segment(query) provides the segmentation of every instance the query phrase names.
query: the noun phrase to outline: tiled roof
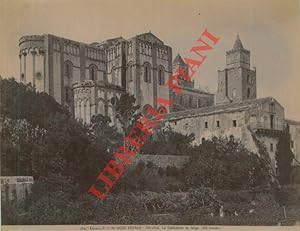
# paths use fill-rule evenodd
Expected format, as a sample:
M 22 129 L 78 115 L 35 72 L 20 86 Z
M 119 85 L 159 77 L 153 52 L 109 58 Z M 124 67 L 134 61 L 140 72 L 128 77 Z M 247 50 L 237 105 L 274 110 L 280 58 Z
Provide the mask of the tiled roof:
M 254 107 L 267 101 L 269 101 L 273 99 L 272 97 L 265 97 L 267 98 L 262 98 L 242 101 L 240 102 L 223 104 L 212 106 L 188 110 L 171 113 L 170 113 L 166 116 L 165 120 L 169 121 L 170 120 L 177 120 L 189 117 L 195 117 L 208 115 L 212 114 L 216 114 L 228 112 L 239 111 L 247 109 L 250 107 Z
M 214 95 L 214 94 L 200 89 L 187 87 L 183 86 L 180 85 L 180 88 L 184 90 L 191 91 L 197 93 L 205 94 L 210 95 Z
M 102 45 L 110 45 L 108 46 L 115 44 L 120 41 L 124 40 L 124 38 L 120 36 L 118 37 L 117 37 L 105 40 L 97 44 L 97 45 L 101 46 Z
M 141 33 L 143 34 L 139 34 L 135 37 L 142 38 L 143 38 L 147 36 L 151 36 L 155 38 L 157 41 L 158 42 L 163 45 L 164 44 L 162 40 L 160 39 L 154 34 L 150 31 L 151 32 Z
M 300 121 L 290 120 L 292 119 L 286 119 L 286 121 L 288 124 L 299 125 L 300 125 Z

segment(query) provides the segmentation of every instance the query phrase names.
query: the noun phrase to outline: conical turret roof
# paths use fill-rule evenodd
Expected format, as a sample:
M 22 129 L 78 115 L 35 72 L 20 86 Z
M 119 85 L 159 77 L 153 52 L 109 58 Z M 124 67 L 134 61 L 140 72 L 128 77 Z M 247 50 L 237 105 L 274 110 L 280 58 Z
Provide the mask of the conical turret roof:
M 180 55 L 179 53 L 175 58 L 173 62 L 175 64 L 185 64 L 185 63 L 181 56 Z
M 237 50 L 244 49 L 244 48 L 241 41 L 239 37 L 239 35 L 237 35 L 236 38 L 233 48 L 233 50 Z

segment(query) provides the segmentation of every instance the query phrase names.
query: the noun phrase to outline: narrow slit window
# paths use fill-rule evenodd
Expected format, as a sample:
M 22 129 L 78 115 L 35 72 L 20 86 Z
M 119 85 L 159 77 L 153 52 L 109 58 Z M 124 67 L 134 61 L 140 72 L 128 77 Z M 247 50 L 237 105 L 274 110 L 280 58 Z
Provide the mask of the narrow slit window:
M 237 127 L 237 121 L 235 120 L 233 120 L 233 127 Z

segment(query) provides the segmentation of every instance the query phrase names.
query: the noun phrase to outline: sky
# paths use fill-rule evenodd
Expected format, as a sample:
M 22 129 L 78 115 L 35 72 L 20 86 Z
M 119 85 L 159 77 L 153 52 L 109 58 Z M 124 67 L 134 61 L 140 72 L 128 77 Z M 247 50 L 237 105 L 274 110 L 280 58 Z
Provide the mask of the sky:
M 127 38 L 150 31 L 172 48 L 174 58 L 179 53 L 184 57 L 191 57 L 190 49 L 206 28 L 221 39 L 212 51 L 207 52 L 207 58 L 195 76 L 195 85 L 204 89 L 208 88 L 214 94 L 217 89 L 217 70 L 225 68 L 225 51 L 232 49 L 237 33 L 239 35 L 244 47 L 251 51 L 251 67 L 256 66 L 258 97 L 273 96 L 285 109 L 286 118 L 300 120 L 300 75 L 299 71 L 300 57 L 300 0 L 180 0 L 50 0 L 0 0 L 0 75 L 4 77 L 19 76 L 18 40 L 22 35 L 45 34 L 51 34 L 86 43 L 99 42 L 109 38 L 120 36 Z

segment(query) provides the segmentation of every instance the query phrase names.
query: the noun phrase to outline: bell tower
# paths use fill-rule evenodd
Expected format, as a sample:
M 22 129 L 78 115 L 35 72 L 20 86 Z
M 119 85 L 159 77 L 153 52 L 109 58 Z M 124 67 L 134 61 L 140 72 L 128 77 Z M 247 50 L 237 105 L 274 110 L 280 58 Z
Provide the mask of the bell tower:
M 188 75 L 189 71 L 188 66 L 184 61 L 180 55 L 179 53 L 174 60 L 172 64 L 172 72 L 175 73 L 177 69 L 177 68 L 181 67 L 179 68 L 183 69 Z M 179 85 L 180 85 L 184 87 L 194 88 L 194 82 L 193 80 L 189 81 L 185 80 L 182 76 L 179 76 Z
M 256 70 L 251 70 L 250 65 L 250 51 L 244 48 L 238 34 L 237 36 L 232 49 L 226 52 L 226 69 L 218 71 L 218 89 L 216 97 L 216 104 L 221 104 L 241 101 L 253 99 L 256 99 Z

